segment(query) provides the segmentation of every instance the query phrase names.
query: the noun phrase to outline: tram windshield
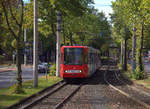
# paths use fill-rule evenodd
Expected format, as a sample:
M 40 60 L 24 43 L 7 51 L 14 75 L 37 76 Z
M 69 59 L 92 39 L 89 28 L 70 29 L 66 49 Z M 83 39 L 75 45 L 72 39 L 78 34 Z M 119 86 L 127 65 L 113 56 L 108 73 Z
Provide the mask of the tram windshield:
M 83 63 L 83 48 L 64 48 L 64 64 L 67 65 L 82 65 Z

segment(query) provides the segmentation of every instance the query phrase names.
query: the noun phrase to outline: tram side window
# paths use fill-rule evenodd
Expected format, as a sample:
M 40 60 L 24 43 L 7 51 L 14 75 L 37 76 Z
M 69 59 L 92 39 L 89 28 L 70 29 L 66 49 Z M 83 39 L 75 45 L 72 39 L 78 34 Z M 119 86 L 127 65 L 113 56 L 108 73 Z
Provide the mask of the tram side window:
M 95 62 L 95 53 L 93 53 L 93 65 Z
M 93 64 L 93 53 L 91 53 L 91 64 Z
M 86 51 L 85 54 L 85 64 L 88 64 L 88 55 Z
M 93 53 L 91 53 L 91 64 L 93 64 Z
M 95 64 L 95 53 L 93 53 L 93 64 Z
M 89 56 L 88 60 L 88 64 L 91 64 L 92 62 L 91 63 L 92 59 L 91 53 L 89 53 L 88 58 Z
M 63 64 L 63 53 L 61 53 L 61 64 Z

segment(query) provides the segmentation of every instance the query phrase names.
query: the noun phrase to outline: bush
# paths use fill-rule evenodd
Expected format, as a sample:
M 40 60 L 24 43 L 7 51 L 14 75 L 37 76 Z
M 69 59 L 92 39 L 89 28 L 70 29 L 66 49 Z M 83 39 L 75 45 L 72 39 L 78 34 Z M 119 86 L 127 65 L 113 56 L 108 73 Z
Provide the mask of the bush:
M 123 64 L 120 63 L 116 66 L 118 66 L 118 68 L 122 70 L 123 68 Z
M 3 62 L 5 57 L 1 55 L 0 56 L 0 63 L 2 63 Z
M 141 80 L 144 79 L 144 72 L 141 72 L 139 67 L 138 65 L 135 71 L 132 75 L 132 78 L 137 80 Z
M 53 65 L 49 68 L 50 72 L 49 75 L 54 76 L 56 75 L 56 64 L 51 64 Z

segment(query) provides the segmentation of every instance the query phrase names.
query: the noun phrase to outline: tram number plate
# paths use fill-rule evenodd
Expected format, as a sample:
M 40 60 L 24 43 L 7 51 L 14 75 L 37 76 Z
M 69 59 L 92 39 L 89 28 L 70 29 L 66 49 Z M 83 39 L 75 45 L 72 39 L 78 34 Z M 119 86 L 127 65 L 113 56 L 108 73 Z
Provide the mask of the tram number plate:
M 79 70 L 71 70 L 72 73 L 79 73 L 81 71 Z

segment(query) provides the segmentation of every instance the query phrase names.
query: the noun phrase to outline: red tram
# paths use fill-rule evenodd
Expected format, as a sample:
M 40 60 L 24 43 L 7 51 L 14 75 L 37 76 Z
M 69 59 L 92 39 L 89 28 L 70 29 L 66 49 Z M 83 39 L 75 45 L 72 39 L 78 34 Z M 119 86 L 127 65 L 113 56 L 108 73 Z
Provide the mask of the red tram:
M 62 58 L 61 56 L 62 60 L 61 67 L 60 74 L 61 72 L 61 77 L 65 79 L 70 78 L 86 78 L 92 75 L 96 70 L 97 69 L 101 66 L 100 58 L 100 54 L 99 50 L 98 50 L 90 47 L 84 46 L 62 46 L 61 50 Z

